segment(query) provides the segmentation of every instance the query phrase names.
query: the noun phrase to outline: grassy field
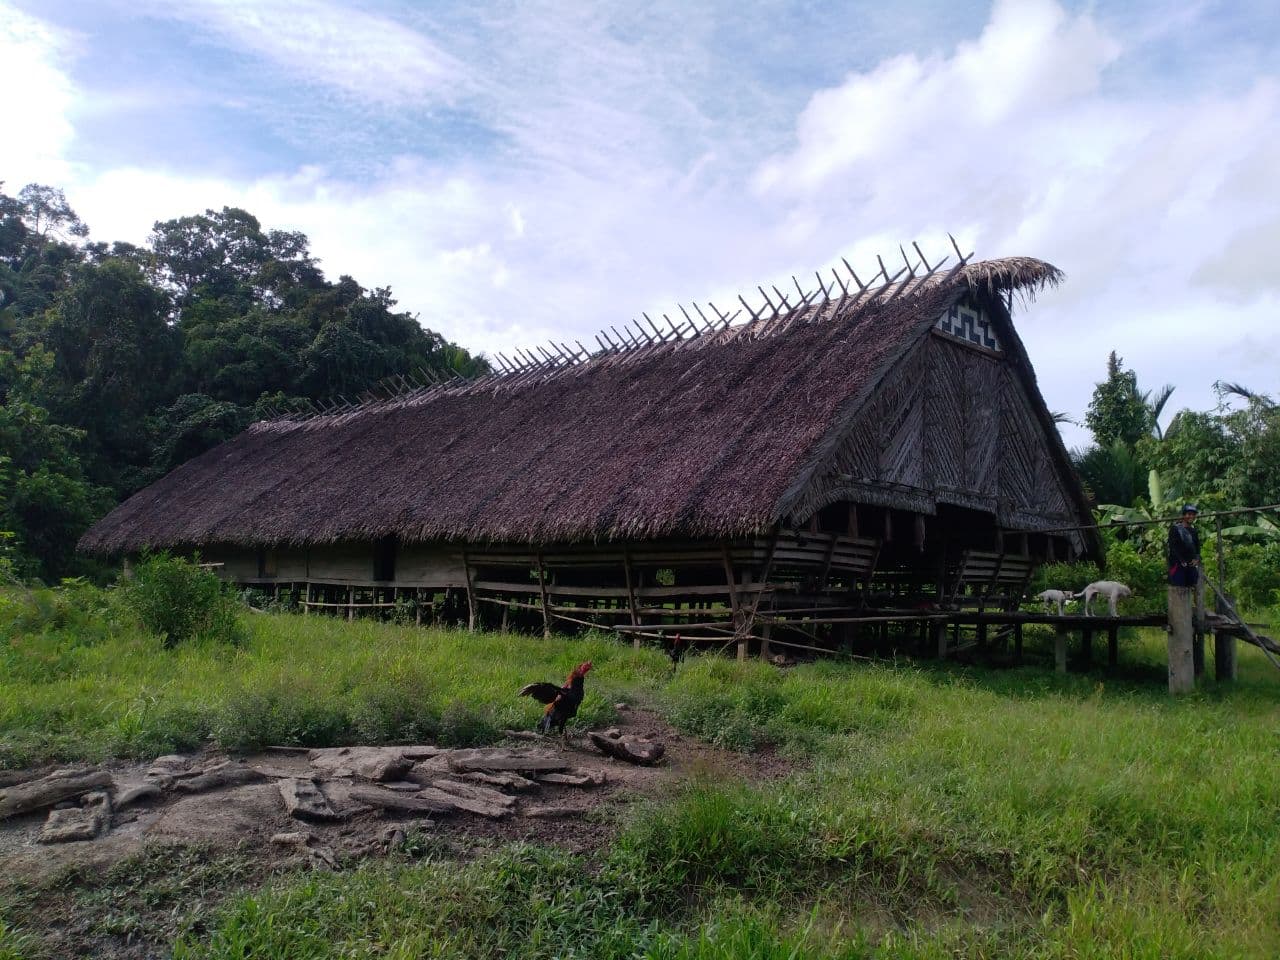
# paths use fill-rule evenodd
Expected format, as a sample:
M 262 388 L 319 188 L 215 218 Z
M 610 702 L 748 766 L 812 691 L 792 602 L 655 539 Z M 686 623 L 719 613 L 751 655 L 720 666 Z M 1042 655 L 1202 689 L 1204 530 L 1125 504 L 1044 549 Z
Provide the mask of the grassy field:
M 185 918 L 175 896 L 174 951 L 179 957 L 760 957 L 1266 957 L 1280 954 L 1280 768 L 1275 730 L 1280 716 L 1280 675 L 1246 648 L 1240 682 L 1172 702 L 1164 692 L 1160 633 L 1129 642 L 1119 674 L 1055 676 L 1042 665 L 999 671 L 911 663 L 819 663 L 789 670 L 696 657 L 672 679 L 666 658 L 603 638 L 571 640 L 457 633 L 284 615 L 252 615 L 245 644 L 161 648 L 159 641 L 125 629 L 88 630 L 72 622 L 12 634 L 0 648 L 0 757 L 5 765 L 112 756 L 151 756 L 217 739 L 228 747 L 424 739 L 456 744 L 487 743 L 506 725 L 531 726 L 539 707 L 511 696 L 527 680 L 558 678 L 582 658 L 595 660 L 583 722 L 608 722 L 616 699 L 653 706 L 683 730 L 736 751 L 773 744 L 797 760 L 793 775 L 769 786 L 703 778 L 660 802 L 632 807 L 615 845 L 591 857 L 523 846 L 504 846 L 462 865 L 426 847 L 335 874 L 298 873 L 258 881 L 211 913 Z M 28 920 L 41 891 L 9 890 L 0 897 L 0 957 L 40 956 L 39 931 Z M 157 897 L 227 865 L 190 866 L 179 880 L 163 863 L 124 871 L 143 896 Z M 105 897 L 101 883 L 82 896 Z

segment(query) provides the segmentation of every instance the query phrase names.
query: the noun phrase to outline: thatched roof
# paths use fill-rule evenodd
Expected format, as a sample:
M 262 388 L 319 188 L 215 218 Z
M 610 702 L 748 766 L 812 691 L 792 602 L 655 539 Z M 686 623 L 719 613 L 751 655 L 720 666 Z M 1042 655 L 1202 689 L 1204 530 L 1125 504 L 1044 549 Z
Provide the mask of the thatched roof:
M 958 297 L 1029 294 L 1060 279 L 1059 270 L 1036 259 L 1018 258 L 974 263 L 864 289 L 831 287 L 790 312 L 764 310 L 748 321 L 583 357 L 534 364 L 467 383 L 446 384 L 332 414 L 265 421 L 185 464 L 120 505 L 83 536 L 81 549 L 104 554 L 205 543 L 304 544 L 383 537 L 538 542 L 683 536 L 734 536 L 764 529 L 788 515 L 788 490 L 829 444 L 828 433 L 871 393 L 879 379 Z

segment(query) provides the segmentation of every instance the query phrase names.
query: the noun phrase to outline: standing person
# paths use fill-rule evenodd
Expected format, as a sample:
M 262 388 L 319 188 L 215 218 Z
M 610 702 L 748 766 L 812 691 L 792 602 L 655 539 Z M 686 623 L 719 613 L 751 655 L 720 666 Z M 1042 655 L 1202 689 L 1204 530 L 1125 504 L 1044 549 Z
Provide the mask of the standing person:
M 1195 504 L 1185 504 L 1182 510 L 1181 519 L 1170 528 L 1168 538 L 1167 555 L 1169 567 L 1168 582 L 1170 586 L 1195 587 L 1200 579 L 1201 550 L 1199 536 L 1194 524 L 1199 510 Z
M 1169 628 L 1168 641 L 1169 689 L 1172 695 L 1194 691 L 1195 679 L 1203 664 L 1202 633 L 1195 628 L 1203 616 L 1203 602 L 1198 603 L 1202 617 L 1194 617 L 1193 613 L 1202 580 L 1200 573 L 1200 541 L 1194 525 L 1197 513 L 1196 504 L 1187 504 L 1183 507 L 1180 520 L 1170 528 L 1167 547 Z

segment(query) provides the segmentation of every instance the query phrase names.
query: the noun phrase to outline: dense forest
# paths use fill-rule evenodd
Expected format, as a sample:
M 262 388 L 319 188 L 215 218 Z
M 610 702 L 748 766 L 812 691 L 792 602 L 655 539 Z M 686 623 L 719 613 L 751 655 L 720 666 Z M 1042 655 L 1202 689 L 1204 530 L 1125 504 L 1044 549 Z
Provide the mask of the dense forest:
M 189 458 L 227 439 L 269 410 L 355 397 L 392 376 L 475 374 L 488 364 L 398 311 L 389 288 L 366 289 L 350 276 L 327 280 L 302 233 L 265 229 L 249 212 L 229 207 L 156 223 L 145 246 L 94 241 L 59 189 L 30 183 L 11 196 L 0 182 L 0 532 L 0 560 L 13 575 L 50 581 L 90 570 L 73 550 L 86 526 L 123 499 Z
M 228 438 L 273 409 L 356 397 L 389 377 L 425 371 L 431 376 L 478 373 L 488 365 L 399 311 L 389 288 L 366 289 L 349 276 L 326 280 L 302 233 L 265 229 L 249 212 L 229 207 L 156 223 L 145 246 L 94 241 L 59 189 L 31 183 L 10 196 L 0 182 L 0 526 L 0 559 L 14 575 L 50 581 L 91 570 L 73 549 L 86 526 L 127 496 L 181 463 Z M 1146 391 L 1113 352 L 1083 420 L 1094 439 L 1072 455 L 1103 523 L 1169 517 L 1180 499 L 1198 500 L 1202 510 L 1280 503 L 1280 407 L 1269 397 L 1236 384 L 1218 383 L 1219 403 L 1211 410 L 1169 413 L 1173 387 Z M 1250 604 L 1271 604 L 1280 585 L 1280 529 L 1264 515 L 1245 515 L 1223 530 L 1235 558 L 1233 584 Z M 1120 577 L 1159 576 L 1162 528 L 1122 527 L 1108 535 L 1110 565 Z

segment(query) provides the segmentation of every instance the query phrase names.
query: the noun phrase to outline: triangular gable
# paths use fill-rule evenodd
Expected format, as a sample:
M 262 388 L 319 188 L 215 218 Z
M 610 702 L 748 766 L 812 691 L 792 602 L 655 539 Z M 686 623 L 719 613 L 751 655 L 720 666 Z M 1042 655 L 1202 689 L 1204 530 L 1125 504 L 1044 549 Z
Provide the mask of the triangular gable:
M 933 514 L 940 503 L 991 512 L 1001 526 L 1012 529 L 1041 530 L 1068 527 L 1079 522 L 1077 481 L 1052 446 L 1060 441 L 1046 434 L 1043 401 L 1019 372 L 1022 347 L 1001 309 L 960 298 L 886 373 L 853 417 L 846 422 L 830 456 L 814 472 L 807 489 L 793 500 L 789 518 L 798 523 L 826 504 L 846 499 Z M 1084 548 L 1084 539 L 1075 534 L 1078 547 Z

